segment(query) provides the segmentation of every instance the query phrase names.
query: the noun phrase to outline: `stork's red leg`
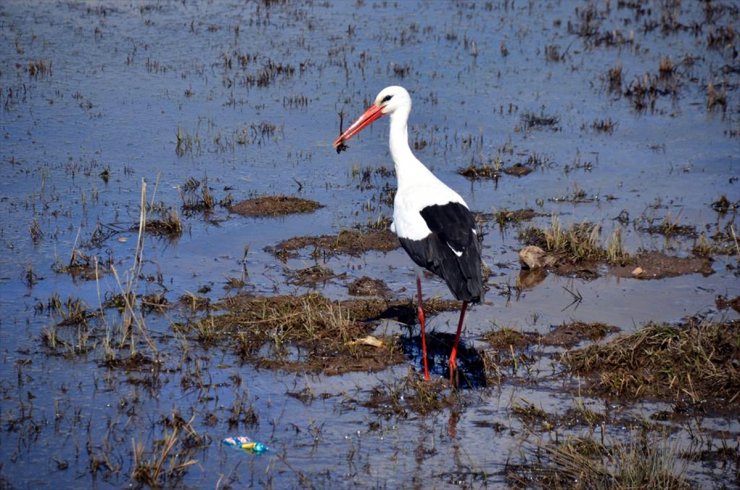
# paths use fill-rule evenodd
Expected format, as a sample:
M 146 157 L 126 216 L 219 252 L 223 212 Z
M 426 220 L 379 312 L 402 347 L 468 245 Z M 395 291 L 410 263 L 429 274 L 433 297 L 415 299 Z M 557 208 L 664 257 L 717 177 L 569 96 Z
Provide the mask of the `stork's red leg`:
M 454 373 L 456 373 L 457 369 L 456 356 L 457 358 L 457 349 L 460 338 L 463 325 L 464 321 L 464 318 L 468 303 L 465 301 L 463 301 L 461 309 L 459 321 L 455 338 L 449 360 L 450 374 L 450 379 L 452 383 Z
M 430 379 L 428 368 L 427 353 L 425 333 L 425 317 L 423 309 L 421 280 L 421 276 L 417 274 L 418 307 L 417 311 L 420 324 L 421 334 L 421 338 L 423 361 L 425 381 Z

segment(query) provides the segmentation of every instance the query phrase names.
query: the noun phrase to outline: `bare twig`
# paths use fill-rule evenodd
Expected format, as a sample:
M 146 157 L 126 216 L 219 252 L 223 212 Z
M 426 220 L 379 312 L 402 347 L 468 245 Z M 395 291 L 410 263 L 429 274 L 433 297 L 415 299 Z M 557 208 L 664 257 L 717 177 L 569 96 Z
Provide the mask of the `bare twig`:
M 583 299 L 581 294 L 576 288 L 575 292 L 567 287 L 563 286 L 563 289 L 571 295 L 573 299 L 571 303 L 564 307 L 561 311 L 564 311 L 574 305 L 575 305 L 574 310 L 578 308 Z

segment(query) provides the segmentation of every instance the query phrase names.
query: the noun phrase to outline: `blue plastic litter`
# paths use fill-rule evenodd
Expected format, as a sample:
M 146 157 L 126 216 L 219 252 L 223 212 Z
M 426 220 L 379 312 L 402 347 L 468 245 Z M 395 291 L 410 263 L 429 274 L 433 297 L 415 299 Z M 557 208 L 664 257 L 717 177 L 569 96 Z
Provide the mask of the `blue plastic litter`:
M 270 449 L 263 443 L 254 441 L 246 436 L 237 436 L 235 437 L 228 437 L 223 440 L 224 445 L 245 451 L 252 454 L 262 454 Z

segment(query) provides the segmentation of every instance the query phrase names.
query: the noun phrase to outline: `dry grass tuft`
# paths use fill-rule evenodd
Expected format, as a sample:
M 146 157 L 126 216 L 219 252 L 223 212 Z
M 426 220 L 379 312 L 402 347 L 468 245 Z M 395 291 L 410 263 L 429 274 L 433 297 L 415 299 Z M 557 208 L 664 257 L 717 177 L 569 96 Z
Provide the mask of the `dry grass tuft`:
M 669 78 L 673 76 L 676 70 L 676 64 L 671 60 L 670 56 L 662 56 L 660 60 L 659 69 L 659 76 L 662 78 Z
M 706 88 L 707 94 L 707 109 L 710 113 L 717 109 L 721 109 L 722 111 L 726 111 L 728 103 L 727 98 L 727 89 L 725 84 L 720 84 L 719 88 L 711 81 L 709 81 Z
M 618 124 L 610 118 L 604 119 L 597 119 L 592 122 L 591 127 L 594 130 L 602 133 L 613 134 L 614 131 Z
M 375 371 L 403 361 L 404 357 L 399 346 L 394 338 L 383 338 L 382 347 L 374 347 L 355 342 L 371 333 L 373 325 L 362 320 L 379 315 L 388 307 L 382 300 L 365 302 L 355 301 L 345 303 L 335 302 L 315 293 L 298 296 L 287 296 L 259 297 L 245 294 L 226 299 L 216 306 L 226 310 L 225 315 L 209 316 L 193 324 L 177 327 L 182 331 L 195 334 L 198 339 L 211 343 L 222 341 L 233 343 L 236 350 L 243 358 L 265 367 L 297 371 L 320 372 L 331 375 L 352 371 Z M 265 346 L 269 347 L 270 355 L 263 357 L 259 351 Z M 296 359 L 295 348 L 300 352 Z
M 606 76 L 608 83 L 608 89 L 610 93 L 616 93 L 621 94 L 622 90 L 623 74 L 623 68 L 621 64 L 616 64 L 615 66 L 609 69 Z
M 153 488 L 174 485 L 180 480 L 190 466 L 197 464 L 197 460 L 188 457 L 189 450 L 177 450 L 178 443 L 181 443 L 178 428 L 174 428 L 170 433 L 166 435 L 160 440 L 154 441 L 153 447 L 148 449 L 141 443 L 132 442 L 133 467 L 131 477 L 135 481 Z
M 145 231 L 155 236 L 163 236 L 172 239 L 179 238 L 182 234 L 183 228 L 181 220 L 176 210 L 171 209 L 160 219 L 150 219 L 145 222 Z M 139 226 L 138 224 L 131 227 L 132 231 L 138 230 Z
M 544 249 L 546 269 L 561 275 L 590 279 L 600 276 L 599 264 L 605 263 L 609 265 L 609 273 L 621 277 L 627 277 L 639 279 L 657 279 L 695 273 L 707 275 L 714 273 L 709 257 L 677 257 L 654 251 L 643 251 L 635 255 L 629 254 L 624 248 L 622 243 L 621 228 L 616 228 L 604 246 L 601 245 L 599 225 L 583 223 L 572 224 L 567 230 L 562 227 L 558 218 L 554 215 L 549 229 L 530 227 L 520 232 L 517 238 L 527 246 L 535 246 Z M 639 231 L 653 231 L 672 235 L 695 236 L 695 228 L 681 225 L 666 217 L 661 225 L 643 229 Z M 705 240 L 698 243 L 697 254 L 718 253 L 731 253 L 730 246 L 709 248 Z
M 31 78 L 37 78 L 46 76 L 52 74 L 52 62 L 45 60 L 32 60 L 27 63 L 26 70 Z
M 568 262 L 572 264 L 589 261 L 605 261 L 611 263 L 624 262 L 630 258 L 621 245 L 621 236 L 620 232 L 615 232 L 607 249 L 601 246 L 599 237 L 601 229 L 599 225 L 588 223 L 582 223 L 572 224 L 567 230 L 562 227 L 557 216 L 553 216 L 551 225 L 549 229 L 529 228 L 520 233 L 519 239 L 527 245 L 536 245 L 550 254 L 557 255 L 561 262 Z
M 590 382 L 589 391 L 612 397 L 638 398 L 643 397 L 669 399 L 694 403 L 705 402 L 737 406 L 740 396 L 740 367 L 736 364 L 740 356 L 740 321 L 735 320 L 722 323 L 692 323 L 686 326 L 673 326 L 662 324 L 650 324 L 631 335 L 621 336 L 607 343 L 564 353 L 560 360 L 571 373 L 587 377 Z
M 599 489 L 622 490 L 639 488 L 644 489 L 671 489 L 680 490 L 692 488 L 690 484 L 683 476 L 684 470 L 677 462 L 679 456 L 677 448 L 663 439 L 655 438 L 651 440 L 642 433 L 638 438 L 623 442 L 617 440 L 610 445 L 606 445 L 591 438 L 571 438 L 560 444 L 537 441 L 534 452 L 537 458 L 534 462 L 517 465 L 509 465 L 506 470 L 506 479 L 509 484 L 518 488 L 577 489 Z
M 177 188 L 182 201 L 181 209 L 186 215 L 201 212 L 207 213 L 213 211 L 217 203 L 209 188 L 207 178 L 204 178 L 202 182 L 192 177 Z M 179 145 L 179 136 L 178 138 L 178 147 Z

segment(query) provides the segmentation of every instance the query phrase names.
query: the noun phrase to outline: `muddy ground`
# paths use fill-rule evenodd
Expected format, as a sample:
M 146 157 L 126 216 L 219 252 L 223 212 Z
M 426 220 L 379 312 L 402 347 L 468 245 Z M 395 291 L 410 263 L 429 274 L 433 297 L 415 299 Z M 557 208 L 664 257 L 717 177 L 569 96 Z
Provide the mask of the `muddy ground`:
M 0 231 L 0 487 L 143 487 L 392 488 L 579 487 L 727 488 L 738 485 L 740 410 L 738 239 L 738 8 L 732 1 L 494 2 L 171 2 L 55 1 L 36 4 L 14 0 L 0 3 L 1 226 Z M 457 388 L 450 383 L 447 363 L 459 309 L 441 280 L 424 275 L 432 382 L 423 381 L 415 299 L 415 268 L 389 230 L 395 184 L 385 121 L 378 121 L 338 155 L 330 143 L 384 86 L 403 84 L 414 97 L 409 140 L 417 156 L 467 200 L 482 230 L 487 300 L 469 311 L 462 340 Z M 221 441 L 243 434 L 270 449 L 233 449 Z M 523 266 L 520 251 L 541 262 Z

